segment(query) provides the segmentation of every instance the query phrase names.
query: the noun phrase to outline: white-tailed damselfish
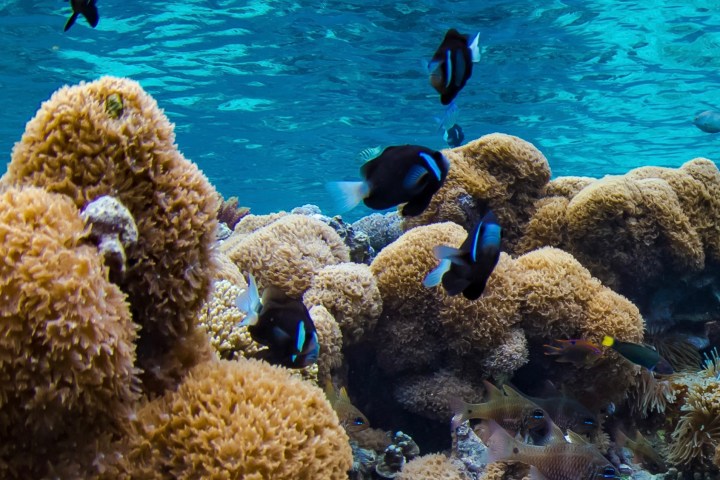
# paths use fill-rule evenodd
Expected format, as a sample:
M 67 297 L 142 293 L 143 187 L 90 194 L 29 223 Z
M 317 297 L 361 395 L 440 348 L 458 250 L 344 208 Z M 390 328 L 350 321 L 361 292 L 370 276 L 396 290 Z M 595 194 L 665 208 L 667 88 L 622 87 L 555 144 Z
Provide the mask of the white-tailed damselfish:
M 447 246 L 436 246 L 433 250 L 436 257 L 440 260 L 440 264 L 425 277 L 423 285 L 427 287 L 434 287 L 441 283 L 449 296 L 453 296 L 462 293 L 468 300 L 475 300 L 481 296 L 488 280 L 499 259 L 501 243 L 502 230 L 493 212 L 489 210 L 482 219 L 469 234 L 459 249 Z
M 472 40 L 468 40 L 468 36 L 461 34 L 455 29 L 449 29 L 428 65 L 428 69 L 430 73 L 430 83 L 441 96 L 441 104 L 449 105 L 465 85 L 472 73 L 472 63 L 480 61 L 479 34 L 475 35 Z
M 261 300 L 254 277 L 250 273 L 248 281 L 248 288 L 240 294 L 236 300 L 236 307 L 247 314 L 240 325 L 246 325 L 253 340 L 268 347 L 269 351 L 260 356 L 269 362 L 292 368 L 302 368 L 317 362 L 319 351 L 319 343 L 315 327 L 307 309 L 300 300 L 290 298 L 280 290 L 274 287 L 265 288 Z
M 90 26 L 94 28 L 97 26 L 99 19 L 99 15 L 96 4 L 96 0 L 70 0 L 73 12 L 72 14 L 65 24 L 64 31 L 68 31 L 73 25 L 81 13 L 84 16 Z
M 327 184 L 328 189 L 335 199 L 341 212 L 352 209 L 362 200 L 369 208 L 383 210 L 405 203 L 401 211 L 403 216 L 416 216 L 423 212 L 428 206 L 433 195 L 441 186 L 446 179 L 449 168 L 449 163 L 442 153 L 418 145 L 404 145 L 385 148 L 380 155 L 365 163 L 360 170 L 363 181 L 349 182 L 331 182 Z

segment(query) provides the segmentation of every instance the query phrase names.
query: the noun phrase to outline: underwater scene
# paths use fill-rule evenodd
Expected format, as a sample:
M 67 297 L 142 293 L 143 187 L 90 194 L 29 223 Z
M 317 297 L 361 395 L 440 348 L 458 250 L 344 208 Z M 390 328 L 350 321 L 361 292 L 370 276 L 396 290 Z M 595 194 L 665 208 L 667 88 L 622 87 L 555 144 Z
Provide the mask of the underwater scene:
M 389 1 L 197 0 L 130 3 L 111 0 L 0 0 L 0 78 L 5 108 L 0 120 L 0 149 L 7 157 L 0 181 L 0 479 L 75 479 L 720 480 L 720 172 L 716 163 L 720 138 L 720 4 L 717 0 Z

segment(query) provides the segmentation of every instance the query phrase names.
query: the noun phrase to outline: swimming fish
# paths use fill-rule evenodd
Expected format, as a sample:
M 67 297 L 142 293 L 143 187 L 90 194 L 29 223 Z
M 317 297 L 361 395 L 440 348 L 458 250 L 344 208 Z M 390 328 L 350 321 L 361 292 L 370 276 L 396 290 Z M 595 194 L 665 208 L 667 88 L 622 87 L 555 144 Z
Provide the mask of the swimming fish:
M 716 133 L 720 132 L 720 112 L 709 110 L 702 112 L 695 117 L 694 122 L 695 126 L 701 130 L 707 133 Z
M 454 148 L 461 146 L 465 138 L 461 125 L 455 124 L 448 130 L 444 133 L 443 138 L 449 147 Z
M 519 462 L 531 465 L 530 478 L 534 479 L 557 480 L 607 480 L 620 478 L 617 470 L 598 450 L 595 446 L 589 443 L 581 436 L 571 431 L 567 436 L 572 442 L 556 442 L 541 446 L 525 444 L 514 439 L 498 424 L 491 425 L 491 434 L 487 444 L 489 461 Z
M 358 409 L 353 405 L 344 386 L 337 390 L 331 380 L 327 379 L 325 387 L 325 393 L 330 403 L 338 416 L 341 426 L 349 433 L 356 433 L 367 429 L 370 425 L 366 416 Z
M 548 415 L 542 408 L 510 388 L 506 386 L 505 394 L 489 382 L 484 382 L 488 396 L 486 402 L 475 404 L 471 404 L 459 399 L 451 399 L 450 407 L 454 414 L 452 424 L 455 426 L 469 419 L 493 420 L 513 434 L 519 433 L 524 437 L 534 430 L 546 430 L 548 421 Z
M 634 453 L 638 462 L 643 464 L 651 473 L 663 473 L 667 471 L 667 465 L 664 460 L 647 439 L 638 431 L 635 432 L 634 439 L 630 439 L 623 431 L 618 428 L 614 431 L 615 442 L 620 447 L 626 447 Z
M 604 336 L 602 343 L 603 346 L 610 347 L 631 362 L 644 367 L 659 374 L 673 374 L 673 367 L 655 350 L 646 346 L 629 342 L 624 342 L 617 340 L 610 336 Z
M 403 216 L 416 216 L 423 212 L 429 204 L 433 195 L 441 187 L 447 176 L 450 162 L 439 152 L 418 145 L 404 145 L 386 147 L 380 155 L 365 163 L 361 168 L 362 181 L 350 182 L 329 182 L 326 187 L 335 198 L 341 211 L 350 210 L 362 200 L 369 208 L 381 210 L 405 203 L 401 211 Z
M 472 300 L 478 299 L 483 292 L 487 282 L 499 259 L 502 230 L 493 212 L 489 210 L 482 219 L 469 234 L 459 249 L 447 246 L 436 246 L 433 250 L 434 254 L 440 261 L 439 265 L 427 275 L 423 281 L 424 287 L 433 287 L 441 283 L 449 296 L 457 295 L 462 292 L 467 299 Z
M 291 368 L 302 368 L 317 362 L 319 351 L 319 344 L 316 329 L 307 309 L 300 300 L 290 298 L 277 288 L 268 286 L 260 299 L 254 276 L 250 274 L 248 280 L 248 288 L 239 295 L 236 300 L 236 307 L 247 314 L 240 324 L 248 326 L 248 332 L 255 341 L 270 348 L 266 359 L 271 363 L 282 365 Z
M 71 5 L 73 12 L 65 24 L 64 31 L 68 31 L 73 25 L 81 13 L 84 16 L 90 26 L 94 29 L 97 25 L 99 20 L 99 15 L 96 4 L 96 0 L 70 0 Z
M 459 109 L 456 103 L 453 100 L 445 109 L 442 117 L 435 117 L 435 120 L 438 124 L 438 131 L 446 131 L 452 128 L 457 122 L 459 114 Z
M 542 398 L 521 394 L 545 410 L 556 425 L 564 432 L 569 430 L 581 434 L 590 434 L 596 431 L 599 427 L 598 417 L 578 401 L 555 390 L 552 385 L 554 392 L 549 396 Z M 504 389 L 509 387 L 505 384 Z
M 581 339 L 570 339 L 566 340 L 558 339 L 552 341 L 553 345 L 542 345 L 545 349 L 545 355 L 556 356 L 556 361 L 581 365 L 591 365 L 602 356 L 602 349 L 595 344 L 587 340 Z
M 467 35 L 460 34 L 456 29 L 450 29 L 446 33 L 444 38 L 428 65 L 428 69 L 430 73 L 430 83 L 441 96 L 441 104 L 449 105 L 465 85 L 472 73 L 472 63 L 480 61 L 479 38 L 479 33 L 469 41 Z

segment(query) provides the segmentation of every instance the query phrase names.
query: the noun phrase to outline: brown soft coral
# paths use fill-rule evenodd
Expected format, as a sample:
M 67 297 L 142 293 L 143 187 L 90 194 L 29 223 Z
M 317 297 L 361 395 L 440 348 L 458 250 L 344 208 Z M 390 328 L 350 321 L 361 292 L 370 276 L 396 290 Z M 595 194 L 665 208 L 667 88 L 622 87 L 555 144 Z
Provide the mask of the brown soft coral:
M 456 460 L 453 460 L 441 454 L 428 454 L 414 459 L 406 464 L 396 478 L 398 480 L 463 480 L 466 478 L 463 472 L 462 463 Z
M 320 351 L 317 362 L 318 370 L 317 378 L 321 379 L 325 379 L 330 377 L 332 371 L 338 368 L 342 365 L 343 361 L 342 346 L 343 348 L 343 338 L 340 327 L 329 311 L 324 306 L 319 305 L 311 307 L 309 312 L 317 331 L 318 339 L 320 346 Z
M 517 137 L 498 133 L 493 133 L 454 150 L 443 151 L 451 164 L 446 182 L 434 196 L 428 208 L 420 216 L 405 219 L 405 228 L 443 221 L 452 221 L 470 229 L 479 219 L 485 207 L 492 208 L 500 220 L 505 232 L 506 248 L 511 251 L 522 233 L 522 229 L 532 214 L 534 202 L 541 197 L 543 188 L 550 179 L 549 165 L 544 155 L 531 144 Z
M 610 272 L 618 276 L 624 287 L 655 280 L 668 268 L 686 272 L 700 270 L 704 265 L 704 254 L 699 235 L 690 223 L 675 193 L 666 181 L 654 178 L 638 180 L 624 177 L 608 177 L 586 187 L 571 200 L 567 209 L 568 233 L 573 253 L 598 276 L 607 281 L 613 278 Z
M 376 327 L 374 337 L 378 352 L 378 359 L 382 367 L 389 371 L 399 371 L 406 368 L 433 364 L 445 347 L 438 340 L 441 326 L 438 320 L 441 305 L 439 288 L 429 290 L 422 285 L 423 277 L 438 264 L 431 249 L 440 244 L 459 246 L 468 234 L 461 226 L 448 222 L 414 228 L 383 249 L 373 261 L 370 267 L 376 278 L 383 304 L 383 311 Z
M 151 97 L 134 80 L 104 77 L 96 81 L 59 89 L 41 108 L 28 124 L 20 142 L 15 145 L 4 181 L 11 184 L 39 186 L 49 191 L 66 195 L 80 208 L 101 195 L 111 195 L 119 199 L 134 216 L 139 232 L 139 242 L 127 251 L 128 269 L 121 287 L 128 293 L 135 321 L 141 324 L 142 355 L 139 359 L 147 377 L 154 371 L 157 357 L 170 353 L 174 339 L 191 333 L 195 316 L 209 292 L 214 266 L 211 252 L 216 230 L 217 194 L 202 173 L 176 149 L 172 125 Z M 152 379 L 147 378 L 146 388 L 159 390 L 168 385 L 154 385 Z M 152 351 L 152 360 L 145 359 L 145 351 Z
M 310 288 L 305 292 L 303 300 L 306 305 L 322 305 L 332 314 L 342 330 L 345 344 L 349 345 L 359 341 L 366 335 L 372 332 L 382 309 L 382 300 L 373 273 L 367 265 L 351 263 L 342 263 L 337 265 L 330 265 L 319 270 L 313 279 Z
M 352 456 L 347 435 L 339 424 L 337 416 L 319 388 L 291 376 L 286 369 L 271 366 L 264 362 L 251 360 L 209 362 L 196 366 L 186 377 L 176 391 L 171 391 L 141 408 L 134 424 L 135 432 L 128 439 L 125 455 L 117 459 L 117 464 L 107 470 L 107 478 L 129 478 L 162 479 L 167 477 L 217 479 L 242 478 L 247 480 L 315 478 L 330 479 L 345 479 L 352 463 Z
M 7 188 L 0 196 L 0 292 L 0 436 L 5 444 L 0 451 L 0 471 L 2 477 L 32 478 L 44 475 L 43 469 L 58 461 L 58 449 L 81 450 L 95 441 L 94 436 L 100 433 L 117 432 L 129 419 L 138 394 L 134 368 L 136 327 L 132 322 L 125 296 L 116 285 L 110 283 L 102 260 L 94 246 L 85 242 L 86 228 L 75 205 L 65 196 L 53 194 L 37 188 Z M 29 454 L 36 456 L 28 460 L 24 457 Z
M 274 286 L 281 289 L 290 296 L 299 297 L 308 289 L 315 274 L 323 267 L 349 261 L 349 251 L 343 241 L 333 229 L 321 221 L 308 216 L 292 214 L 280 218 L 264 227 L 254 231 L 229 247 L 225 251 L 229 258 L 244 272 L 253 273 L 260 287 Z M 245 219 L 237 225 L 242 228 Z
M 520 256 L 516 261 L 519 267 L 515 282 L 519 290 L 520 308 L 524 330 L 529 337 L 541 339 L 566 338 L 589 338 L 598 341 L 605 335 L 612 335 L 627 341 L 641 341 L 643 334 L 644 324 L 639 311 L 629 300 L 604 286 L 570 254 L 558 249 L 545 247 Z

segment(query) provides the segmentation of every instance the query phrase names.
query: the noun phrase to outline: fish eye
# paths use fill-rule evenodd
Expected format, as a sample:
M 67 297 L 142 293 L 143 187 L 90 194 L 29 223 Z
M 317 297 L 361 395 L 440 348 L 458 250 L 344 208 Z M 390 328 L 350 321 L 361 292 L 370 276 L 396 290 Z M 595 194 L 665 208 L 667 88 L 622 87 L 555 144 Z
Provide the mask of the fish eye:
M 617 478 L 617 472 L 615 468 L 611 466 L 606 466 L 608 467 L 605 467 L 602 474 L 604 479 L 605 478 Z
M 544 414 L 543 410 L 539 409 L 535 409 L 532 413 L 532 417 L 535 419 L 543 419 L 545 415 Z
M 353 421 L 354 424 L 357 425 L 364 425 L 365 422 L 364 421 L 361 417 L 356 417 Z
M 596 421 L 592 418 L 587 418 L 583 420 L 583 424 L 587 425 L 594 426 L 596 425 Z

